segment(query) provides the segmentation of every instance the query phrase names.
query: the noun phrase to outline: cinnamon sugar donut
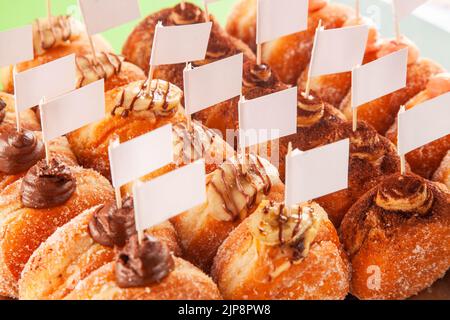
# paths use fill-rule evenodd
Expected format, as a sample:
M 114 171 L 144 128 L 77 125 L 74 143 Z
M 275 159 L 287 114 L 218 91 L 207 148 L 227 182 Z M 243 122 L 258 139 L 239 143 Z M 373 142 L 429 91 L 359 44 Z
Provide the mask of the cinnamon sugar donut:
M 93 272 L 79 283 L 70 294 L 64 298 L 68 300 L 188 300 L 219 300 L 221 297 L 216 285 L 208 276 L 184 260 L 173 256 L 168 249 L 166 244 L 155 238 L 147 236 L 139 242 L 135 236 L 130 239 L 125 247 L 117 253 L 115 261 L 105 265 Z
M 246 160 L 246 174 L 244 171 L 241 158 L 237 156 L 228 160 L 212 173 L 208 175 L 206 185 L 207 199 L 206 203 L 181 214 L 171 220 L 178 234 L 185 258 L 206 272 L 210 269 L 213 259 L 219 247 L 233 229 L 256 209 L 260 202 L 265 199 L 276 200 L 284 199 L 284 187 L 279 178 L 277 170 L 268 161 L 250 154 Z
M 363 120 L 371 125 L 381 134 L 385 134 L 394 122 L 401 106 L 406 104 L 413 97 L 425 89 L 431 77 L 444 71 L 442 67 L 436 63 L 428 59 L 419 57 L 419 52 L 417 48 L 409 39 L 402 37 L 401 43 L 397 43 L 397 41 L 388 39 L 381 42 L 379 51 L 377 53 L 377 59 L 406 47 L 409 49 L 406 87 L 389 94 L 363 105 L 358 108 L 358 119 Z M 351 105 L 351 92 L 349 92 L 342 102 L 339 108 L 346 116 L 350 120 L 353 116 L 353 111 Z
M 295 84 L 300 75 L 309 63 L 314 39 L 315 32 L 320 20 L 322 20 L 322 25 L 327 29 L 340 28 L 352 16 L 354 16 L 354 10 L 348 6 L 332 3 L 322 0 L 311 0 L 309 7 L 308 27 L 307 30 L 290 35 L 281 38 L 267 43 L 263 45 L 262 56 L 263 61 L 272 67 L 284 83 Z M 256 46 L 256 0 L 240 0 L 233 10 L 228 20 L 227 29 L 228 33 L 242 40 L 255 50 Z
M 17 64 L 17 72 L 22 72 L 74 53 L 78 55 L 86 55 L 91 54 L 91 49 L 88 36 L 84 30 L 84 26 L 78 21 L 69 16 L 57 16 L 51 18 L 51 22 L 46 18 L 37 19 L 33 24 L 33 38 L 35 59 Z M 1 68 L 0 73 L 4 90 L 9 93 L 14 93 L 13 66 Z M 113 52 L 112 47 L 100 35 L 94 35 L 93 40 L 95 47 L 98 52 Z
M 347 295 L 349 288 L 349 263 L 340 243 L 336 230 L 328 219 L 325 211 L 318 204 L 310 203 L 293 207 L 288 211 L 283 204 L 263 201 L 257 210 L 233 231 L 220 248 L 214 262 L 212 273 L 213 277 L 217 282 L 224 299 L 267 300 L 303 300 L 310 299 L 319 300 L 344 299 Z
M 191 3 L 186 2 L 184 8 L 179 4 L 172 8 L 167 8 L 152 14 L 143 20 L 134 30 L 128 38 L 123 48 L 123 53 L 127 60 L 139 66 L 147 73 L 149 72 L 149 64 L 154 34 L 157 23 L 161 21 L 164 26 L 185 25 L 205 22 L 205 15 L 201 8 Z M 210 20 L 213 24 L 211 35 L 205 60 L 194 62 L 194 66 L 202 65 L 244 52 L 244 60 L 255 60 L 254 54 L 248 47 L 240 41 L 230 36 L 224 31 L 215 18 L 211 16 Z M 155 69 L 154 77 L 170 82 L 183 89 L 183 71 L 186 64 L 177 64 L 175 65 L 169 65 L 157 66 Z
M 126 199 L 120 213 L 118 213 L 114 203 L 110 203 L 90 208 L 59 229 L 35 251 L 23 269 L 19 283 L 19 297 L 26 300 L 45 299 L 57 300 L 62 299 L 74 289 L 78 283 L 87 277 L 93 272 L 104 265 L 114 260 L 114 251 L 111 246 L 117 243 L 123 247 L 123 233 L 136 233 L 131 199 Z M 151 235 L 166 243 L 170 250 L 178 257 L 181 253 L 178 245 L 176 232 L 170 222 L 165 222 L 148 230 L 147 234 Z
M 450 267 L 450 192 L 444 187 L 412 174 L 403 175 L 397 174 L 387 178 L 377 186 L 364 195 L 347 213 L 341 225 L 341 238 L 352 263 L 352 272 L 351 293 L 361 299 L 403 299 L 413 296 L 426 288 L 443 276 Z
M 411 168 L 411 170 L 425 178 L 429 179 L 438 168 L 442 160 L 450 148 L 450 135 L 441 138 L 423 146 L 406 154 L 406 159 Z M 406 105 L 406 109 L 410 109 L 426 101 L 437 97 L 450 91 L 450 74 L 444 73 L 431 77 L 425 90 L 421 92 L 411 99 Z M 397 142 L 397 121 L 395 121 L 392 127 L 387 131 L 386 136 L 396 144 Z
M 56 159 L 52 159 L 48 165 L 44 160 L 39 162 L 29 170 L 23 178 L 10 185 L 0 193 L 0 294 L 12 297 L 17 297 L 18 291 L 18 282 L 21 272 L 29 258 L 42 242 L 52 235 L 57 228 L 62 226 L 87 208 L 113 200 L 113 190 L 108 181 L 96 172 L 78 167 L 73 166 L 69 167 Z
M 448 151 L 446 155 L 442 161 L 440 166 L 436 171 L 433 176 L 433 181 L 439 182 L 447 186 L 447 187 L 450 191 L 450 151 Z
M 110 171 L 108 155 L 108 148 L 110 141 L 113 137 L 118 137 L 122 143 L 169 123 L 176 123 L 185 120 L 184 110 L 181 104 L 183 93 L 179 88 L 165 81 L 159 80 L 153 80 L 148 95 L 147 91 L 147 81 L 134 82 L 122 87 L 111 90 L 106 93 L 106 116 L 103 120 L 88 125 L 71 133 L 67 136 L 70 144 L 80 164 L 86 167 L 95 169 L 106 177 L 110 178 Z

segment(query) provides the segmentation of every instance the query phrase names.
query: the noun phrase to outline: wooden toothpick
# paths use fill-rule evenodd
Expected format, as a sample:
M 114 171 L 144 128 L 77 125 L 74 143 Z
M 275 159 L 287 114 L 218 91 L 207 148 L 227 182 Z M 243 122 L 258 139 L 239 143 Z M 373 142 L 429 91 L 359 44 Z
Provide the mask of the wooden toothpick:
M 405 111 L 406 110 L 404 104 L 403 107 L 402 105 L 398 114 L 397 121 L 397 146 L 399 145 L 400 133 L 400 114 L 404 113 Z M 399 154 L 401 165 L 401 174 L 404 175 L 405 175 L 406 171 L 406 159 L 404 154 L 400 154 L 400 151 Z
M 121 190 L 120 186 L 116 186 L 114 189 L 115 193 L 116 206 L 118 209 L 122 208 L 122 199 Z M 120 139 L 117 135 L 113 135 L 115 136 L 110 140 L 109 145 L 109 149 L 113 149 L 120 145 Z
M 316 49 L 316 45 L 318 33 L 321 30 L 322 26 L 322 21 L 320 18 L 318 26 L 316 29 L 316 32 L 314 42 L 312 51 L 311 55 L 311 59 L 308 70 L 308 74 L 307 79 L 304 96 L 307 100 L 310 96 L 311 79 L 312 71 L 312 64 L 314 57 Z
M 204 1 L 204 6 L 205 16 L 205 20 L 206 22 L 210 22 L 210 17 L 208 8 L 208 4 L 207 1 Z
M 17 107 L 17 104 L 15 107 L 16 126 L 17 132 L 19 132 L 21 131 L 21 125 L 20 112 Z M 17 74 L 17 67 L 18 66 L 14 65 L 13 70 L 13 76 L 14 78 Z
M 360 10 L 360 2 L 359 0 L 355 0 L 355 8 L 357 21 L 359 21 L 361 17 Z
M 181 1 L 181 9 L 184 10 L 185 10 L 185 1 Z
M 50 154 L 49 145 L 49 141 L 46 140 L 44 141 L 45 155 L 47 165 L 51 164 L 50 163 Z M 46 98 L 44 97 L 42 97 L 39 104 L 39 109 L 41 117 L 41 120 L 45 118 L 44 117 L 43 112 L 44 112 L 43 105 L 45 104 Z
M 47 0 L 47 16 L 50 23 L 50 21 L 52 16 L 51 7 L 51 0 Z
M 89 36 L 89 41 L 93 57 L 93 61 L 95 66 L 96 66 L 100 63 L 98 63 L 96 51 L 95 46 L 93 40 L 93 36 Z

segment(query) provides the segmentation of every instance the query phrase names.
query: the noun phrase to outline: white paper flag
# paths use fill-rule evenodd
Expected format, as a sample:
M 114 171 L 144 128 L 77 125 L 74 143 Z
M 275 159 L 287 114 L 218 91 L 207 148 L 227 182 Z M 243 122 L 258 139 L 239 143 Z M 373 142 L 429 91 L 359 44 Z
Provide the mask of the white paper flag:
M 310 151 L 304 152 L 297 150 L 293 151 L 291 155 L 286 157 L 286 187 L 285 194 L 287 206 L 291 206 L 305 202 L 344 189 L 348 188 L 349 153 L 350 143 L 349 139 L 345 139 Z
M 192 164 L 186 166 L 143 184 L 138 183 L 134 185 L 133 190 L 137 230 L 143 231 L 185 211 L 202 204 L 206 201 L 206 185 L 205 164 L 204 160 L 200 160 Z
M 337 29 L 323 30 L 317 30 L 311 62 L 311 77 L 329 74 L 333 74 L 350 71 L 355 67 L 361 65 L 363 61 L 368 35 L 369 29 L 367 25 L 356 26 Z
M 211 63 L 201 67 L 184 71 L 185 106 L 187 114 L 192 114 L 207 108 L 221 102 L 241 95 L 242 86 L 243 64 L 243 53 L 231 57 Z
M 257 44 L 262 44 L 276 39 L 283 36 L 306 30 L 308 23 L 308 0 L 258 0 L 257 9 L 257 31 L 256 40 Z
M 76 88 L 76 72 L 75 55 L 73 54 L 17 74 L 14 77 L 16 108 L 20 111 L 37 106 L 43 97 L 48 101 L 73 90 Z
M 166 125 L 162 127 L 124 143 L 114 146 L 109 146 L 109 157 L 113 186 L 118 188 L 145 175 L 163 167 L 173 161 L 172 125 Z
M 406 48 L 354 69 L 352 75 L 352 107 L 356 108 L 364 104 L 405 87 L 406 85 L 407 71 L 408 49 Z
M 398 142 L 398 149 L 400 154 L 403 155 L 415 149 L 423 146 L 433 141 L 450 134 L 450 91 L 448 93 L 427 101 L 405 112 L 401 112 L 399 115 Z
M 150 61 L 150 65 L 155 66 L 159 65 L 183 63 L 199 60 L 203 60 L 205 58 L 209 41 L 212 26 L 212 22 L 202 23 L 179 26 L 172 26 L 164 27 L 160 22 L 156 27 L 153 43 Z
M 80 9 L 81 9 L 88 34 L 92 35 L 103 32 L 112 28 L 140 18 L 141 16 L 138 0 L 79 0 Z
M 239 102 L 239 145 L 243 148 L 276 139 L 296 133 L 297 129 L 297 86 L 289 89 L 251 100 L 243 100 Z
M 105 117 L 104 79 L 102 79 L 84 87 L 66 94 L 51 101 L 45 102 L 40 108 L 41 116 L 43 138 L 46 143 L 60 136 L 64 135 L 91 123 L 101 120 Z
M 0 33 L 0 67 L 17 64 L 25 61 L 34 60 L 33 42 L 32 27 L 31 25 L 27 25 L 22 27 L 10 30 L 4 31 Z
M 412 13 L 415 9 L 429 1 L 427 0 L 393 0 L 394 12 L 397 19 L 399 21 L 403 19 Z

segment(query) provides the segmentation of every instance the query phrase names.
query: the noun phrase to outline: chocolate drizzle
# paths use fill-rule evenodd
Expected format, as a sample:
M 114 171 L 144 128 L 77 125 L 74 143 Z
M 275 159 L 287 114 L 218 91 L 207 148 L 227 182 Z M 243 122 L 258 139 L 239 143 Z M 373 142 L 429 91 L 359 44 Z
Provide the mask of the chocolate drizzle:
M 92 56 L 76 56 L 76 64 L 78 76 L 79 77 L 77 87 L 81 87 L 98 80 L 103 79 L 107 79 L 121 72 L 123 60 L 121 57 L 112 53 L 107 53 L 103 52 L 97 55 L 97 60 L 98 64 L 95 64 L 94 60 Z
M 202 10 L 198 7 L 190 3 L 184 3 L 184 7 L 180 4 L 176 5 L 173 10 L 170 17 L 171 22 L 176 25 L 182 25 L 199 23 L 204 22 L 204 16 Z
M 33 132 L 27 130 L 23 130 L 19 132 L 12 126 L 7 128 L 3 128 L 0 134 L 0 171 L 6 174 L 10 174 L 11 175 L 20 173 L 26 171 L 40 160 L 45 157 L 45 149 L 43 143 L 37 138 Z
M 72 195 L 76 189 L 76 181 L 69 168 L 55 159 L 52 159 L 48 165 L 45 160 L 41 160 L 29 170 L 23 179 L 21 187 L 22 202 L 25 207 L 39 209 L 52 208 L 64 204 Z
M 0 98 L 0 124 L 4 121 L 6 114 L 6 109 L 7 105 L 5 101 Z
M 119 287 L 123 288 L 142 287 L 161 282 L 175 267 L 174 260 L 167 245 L 163 242 L 147 235 L 140 244 L 137 236 L 133 236 L 126 245 L 120 252 L 116 260 L 115 273 L 116 281 Z
M 148 81 L 142 81 L 133 83 L 124 88 L 121 93 L 115 106 L 111 112 L 112 117 L 113 116 L 119 115 L 123 117 L 128 117 L 131 112 L 152 111 L 157 115 L 164 116 L 169 116 L 176 112 L 182 97 L 182 91 L 177 87 L 168 82 L 161 80 L 153 80 L 148 94 Z
M 247 169 L 244 174 L 242 159 L 233 158 L 224 163 L 214 174 L 211 179 L 207 182 L 207 186 L 211 187 L 220 197 L 222 201 L 224 210 L 229 216 L 233 220 L 240 218 L 243 219 L 250 213 L 254 211 L 261 200 L 261 195 L 268 195 L 272 187 L 272 183 L 271 179 L 262 163 L 260 158 L 253 155 L 249 155 L 245 161 Z M 243 205 L 236 194 L 240 195 L 239 197 L 244 199 Z
M 89 224 L 89 231 L 92 238 L 98 243 L 105 246 L 113 248 L 114 247 L 123 247 L 129 238 L 136 233 L 133 201 L 131 197 L 127 197 L 124 202 L 122 208 L 118 209 L 114 201 L 104 205 L 95 212 L 91 221 Z
M 252 63 L 246 63 L 244 66 L 244 71 L 243 84 L 247 87 L 258 87 L 267 88 L 272 87 L 276 84 L 276 79 L 271 69 L 268 65 L 264 64 L 259 65 Z
M 73 32 L 70 20 L 72 18 L 69 16 L 58 16 L 54 17 L 50 17 L 50 19 L 36 19 L 33 25 L 35 36 L 35 49 L 38 54 L 42 54 L 42 52 L 50 49 L 61 43 L 63 43 L 70 40 Z

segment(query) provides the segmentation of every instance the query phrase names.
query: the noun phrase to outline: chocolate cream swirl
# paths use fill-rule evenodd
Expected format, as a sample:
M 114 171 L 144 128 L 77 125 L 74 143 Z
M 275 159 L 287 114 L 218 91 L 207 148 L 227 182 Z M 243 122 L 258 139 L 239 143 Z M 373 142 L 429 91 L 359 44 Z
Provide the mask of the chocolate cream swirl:
M 325 111 L 325 106 L 324 102 L 315 95 L 310 93 L 309 97 L 305 97 L 303 93 L 298 94 L 297 115 L 297 127 L 310 127 L 319 122 L 323 118 Z
M 204 22 L 204 15 L 201 9 L 193 4 L 189 3 L 185 3 L 183 4 L 179 4 L 175 6 L 169 18 L 172 23 L 176 25 L 183 25 L 199 23 Z
M 43 144 L 36 136 L 33 132 L 26 130 L 21 130 L 19 133 L 12 125 L 10 128 L 2 130 L 0 134 L 0 171 L 10 175 L 17 174 L 26 171 L 40 160 L 45 157 L 45 149 Z
M 249 88 L 255 87 L 270 88 L 276 84 L 277 80 L 269 66 L 265 64 L 258 65 L 253 63 L 247 63 L 244 65 L 243 80 L 243 85 Z
M 50 208 L 62 205 L 67 201 L 68 201 L 76 189 L 76 181 L 69 168 L 55 159 L 52 159 L 48 165 L 45 160 L 41 160 L 29 170 L 23 179 L 21 187 L 22 202 L 25 207 L 37 209 L 41 209 Z
M 115 202 L 111 202 L 104 205 L 95 212 L 92 219 L 89 224 L 89 232 L 94 241 L 104 246 L 111 247 L 121 247 L 125 246 L 127 240 L 136 233 L 133 201 L 131 197 L 127 197 L 123 203 L 122 208 L 118 209 Z
M 151 236 L 145 236 L 140 244 L 137 236 L 133 236 L 128 242 L 125 247 L 121 250 L 116 259 L 115 272 L 116 282 L 120 288 L 143 287 L 161 282 L 173 270 L 175 266 L 174 260 L 167 245 L 163 242 Z

